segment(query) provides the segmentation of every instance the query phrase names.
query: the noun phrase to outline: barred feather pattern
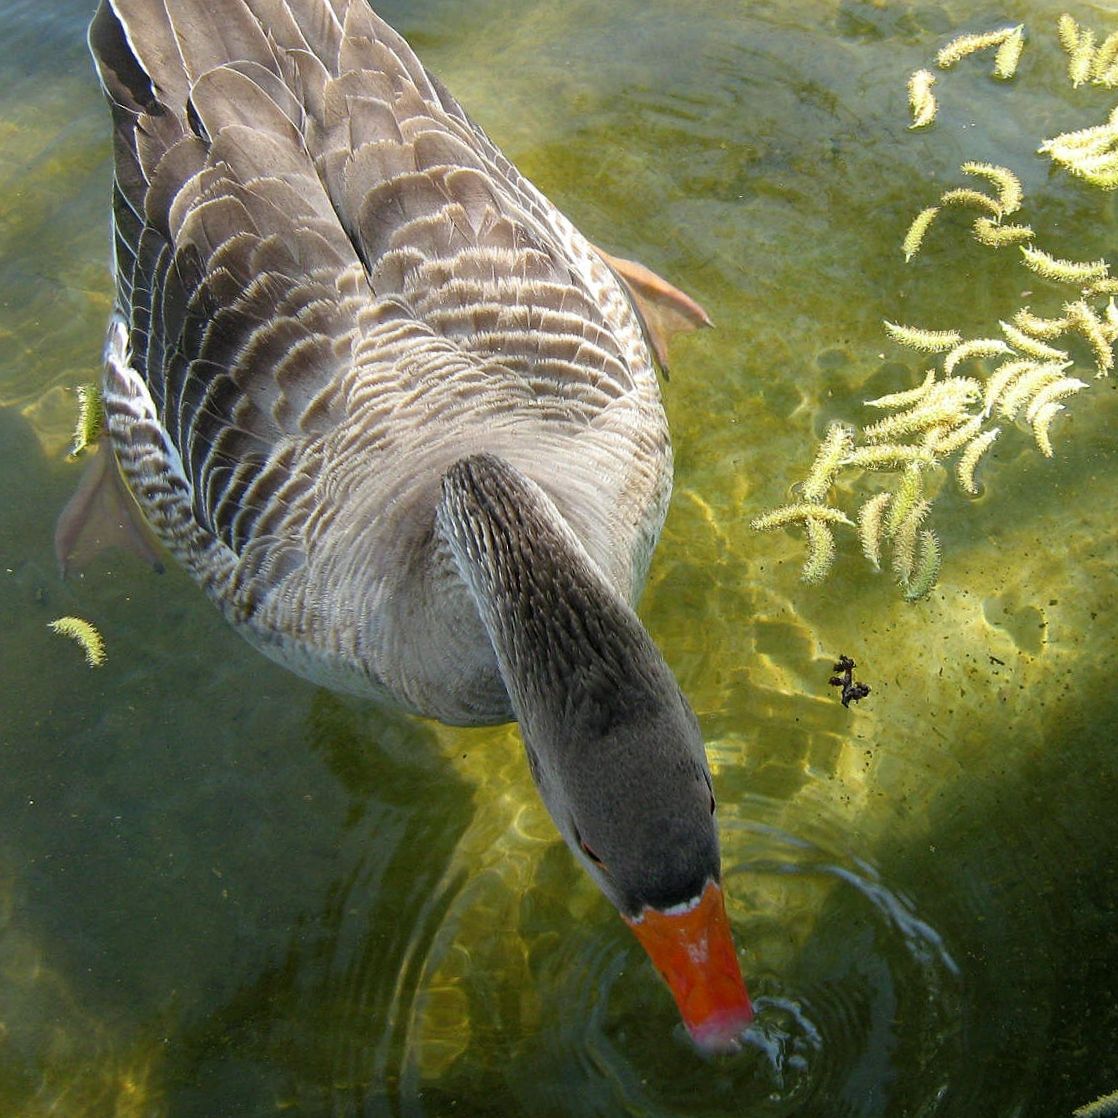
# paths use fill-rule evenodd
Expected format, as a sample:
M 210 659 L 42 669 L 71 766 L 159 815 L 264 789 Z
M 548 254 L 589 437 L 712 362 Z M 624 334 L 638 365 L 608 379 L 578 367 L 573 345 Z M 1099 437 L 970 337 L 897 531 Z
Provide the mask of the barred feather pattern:
M 432 527 L 442 476 L 455 460 L 481 451 L 500 455 L 547 491 L 592 558 L 627 600 L 638 594 L 668 506 L 672 457 L 655 371 L 629 296 L 592 246 L 508 161 L 394 31 L 359 0 L 225 0 L 219 20 L 205 0 L 101 0 L 89 38 L 115 124 L 114 240 L 118 306 L 109 330 L 104 388 L 108 428 L 126 480 L 160 539 L 256 645 L 306 676 L 453 722 L 506 721 L 512 711 L 482 624 Z

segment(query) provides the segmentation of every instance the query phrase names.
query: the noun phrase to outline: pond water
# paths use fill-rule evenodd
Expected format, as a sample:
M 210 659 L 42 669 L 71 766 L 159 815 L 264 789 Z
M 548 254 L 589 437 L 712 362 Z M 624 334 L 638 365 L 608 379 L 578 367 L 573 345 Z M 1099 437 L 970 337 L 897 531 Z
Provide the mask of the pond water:
M 534 794 L 515 729 L 454 730 L 320 691 L 267 662 L 236 637 L 177 568 L 158 576 L 130 557 L 106 555 L 63 583 L 52 558 L 52 525 L 81 471 L 66 459 L 77 384 L 95 378 L 111 292 L 108 271 L 109 126 L 83 45 L 90 5 L 72 0 L 6 0 L 0 11 L 0 407 L 2 686 L 0 810 L 0 1113 L 31 1116 L 400 1115 L 1058 1116 L 1118 1086 L 1118 839 L 1114 607 L 1118 589 L 1115 377 L 1096 381 L 1085 349 L 1077 373 L 1090 383 L 1053 423 L 1054 458 L 1040 456 L 1026 425 L 1008 424 L 980 467 L 981 496 L 964 496 L 944 471 L 929 520 L 944 545 L 940 582 L 924 601 L 905 602 L 887 569 L 875 574 L 849 531 L 826 581 L 805 585 L 800 531 L 753 532 L 749 519 L 790 499 L 830 421 L 865 422 L 863 399 L 916 385 L 929 362 L 886 339 L 883 318 L 988 336 L 1023 303 L 1048 314 L 1069 296 L 1001 251 L 976 246 L 961 212 L 938 219 L 922 252 L 907 266 L 898 246 L 912 215 L 962 180 L 962 160 L 1008 164 L 1020 175 L 1037 242 L 1059 256 L 1115 262 L 1116 196 L 1074 180 L 1034 152 L 1043 137 L 1103 121 L 1116 93 L 1068 83 L 1052 3 L 941 4 L 806 0 L 568 0 L 388 0 L 379 7 L 525 172 L 600 245 L 646 262 L 703 302 L 717 328 L 677 343 L 665 392 L 677 453 L 675 499 L 640 610 L 701 719 L 715 774 L 730 912 L 759 1017 L 742 1054 L 705 1062 L 683 1040 L 674 1007 L 631 935 L 571 859 Z M 940 75 L 938 123 L 910 132 L 904 82 L 955 32 L 983 30 L 1024 21 L 1029 37 L 1016 79 L 993 81 L 987 53 Z M 64 613 L 90 618 L 105 636 L 109 661 L 94 671 L 46 623 Z M 827 679 L 840 652 L 853 656 L 872 694 L 845 709 Z M 1118 26 L 1113 4 L 1084 2 L 1073 13 L 1102 35 Z M 849 512 L 875 481 L 846 472 L 836 498 Z

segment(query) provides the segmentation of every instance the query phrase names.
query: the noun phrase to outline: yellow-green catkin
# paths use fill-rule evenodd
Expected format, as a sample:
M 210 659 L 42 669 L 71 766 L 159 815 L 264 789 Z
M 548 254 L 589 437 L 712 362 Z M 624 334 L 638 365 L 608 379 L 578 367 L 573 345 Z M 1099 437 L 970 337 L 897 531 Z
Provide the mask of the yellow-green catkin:
M 876 571 L 880 569 L 880 560 L 883 525 L 883 516 L 892 496 L 888 491 L 879 493 L 865 501 L 859 509 L 858 518 L 858 527 L 863 553 Z
M 928 370 L 923 382 L 914 388 L 888 394 L 865 402 L 865 406 L 883 409 L 902 408 L 907 407 L 918 402 L 926 396 L 931 389 L 936 376 L 936 370 L 934 366 Z
M 988 247 L 998 248 L 1034 240 L 1035 234 L 1030 226 L 1019 224 L 1003 224 L 988 217 L 978 217 L 972 225 L 975 239 L 980 243 Z
M 1011 80 L 1015 75 L 1024 46 L 1024 26 L 1018 25 L 1003 41 L 998 47 L 995 56 L 994 76 L 1002 80 Z
M 940 543 L 934 531 L 924 530 L 919 533 L 919 552 L 911 576 L 903 585 L 903 592 L 906 600 L 912 602 L 919 601 L 928 595 L 936 584 L 941 564 L 942 553 Z
M 1118 278 L 1113 277 L 1109 277 L 1089 284 L 1083 291 L 1083 294 L 1088 297 L 1095 297 L 1105 295 L 1118 295 Z
M 1020 248 L 1026 265 L 1032 270 L 1044 278 L 1066 283 L 1084 284 L 1103 279 L 1108 275 L 1108 267 L 1105 260 L 1089 261 L 1078 261 L 1056 258 L 1036 247 L 1027 245 Z
M 1097 1098 L 1091 1102 L 1079 1107 L 1073 1111 L 1073 1118 L 1118 1118 L 1118 1090 Z
M 922 470 L 920 466 L 914 464 L 905 468 L 901 475 L 897 488 L 889 505 L 883 525 L 883 533 L 886 538 L 892 538 L 904 520 L 922 498 L 923 492 Z
M 1064 361 L 1069 355 L 1064 351 L 1049 345 L 1012 323 L 1000 321 L 1000 326 L 1010 346 L 1017 352 L 1042 361 Z M 1067 330 L 1067 319 L 1061 319 L 1059 333 L 1049 332 L 1049 324 L 1057 320 L 1042 320 L 1029 316 L 1023 318 L 1020 310 L 1015 317 L 1015 322 L 1042 323 L 1048 337 L 1055 337 Z
M 996 368 L 987 379 L 984 386 L 983 413 L 988 416 L 992 413 L 994 406 L 1017 379 L 1038 366 L 1039 362 L 1031 357 L 1004 362 Z
M 1090 80 L 1095 53 L 1095 33 L 1089 29 L 1081 29 L 1075 47 L 1070 53 L 1068 63 L 1068 76 L 1075 88 Z
M 73 459 L 98 442 L 104 427 L 104 414 L 102 398 L 99 389 L 93 384 L 78 385 L 76 391 L 78 406 L 78 414 L 69 456 Z
M 958 331 L 950 330 L 938 331 L 922 329 L 886 321 L 884 323 L 886 330 L 895 341 L 907 347 L 927 352 L 939 352 L 949 350 L 961 342 L 962 338 Z
M 54 632 L 72 639 L 82 648 L 89 667 L 96 667 L 105 663 L 106 655 L 103 639 L 95 627 L 89 622 L 75 616 L 63 616 L 49 623 L 48 627 Z
M 1009 346 L 1002 339 L 988 338 L 966 340 L 946 353 L 944 360 L 944 369 L 945 375 L 950 376 L 958 365 L 967 360 L 981 359 L 1009 353 Z
M 933 455 L 927 447 L 911 444 L 899 443 L 895 444 L 876 444 L 854 447 L 844 460 L 844 465 L 869 469 L 892 469 L 912 463 L 933 464 Z
M 916 557 L 916 547 L 918 530 L 930 510 L 930 502 L 923 498 L 918 498 L 892 534 L 892 544 L 893 550 L 892 565 L 895 573 L 902 587 L 906 585 L 913 575 Z
M 1105 38 L 1096 51 L 1092 64 L 1091 80 L 1095 84 L 1108 88 L 1113 88 L 1118 85 L 1118 31 L 1113 31 Z
M 1012 419 L 1042 388 L 1063 378 L 1067 363 L 1050 363 L 1036 365 L 1016 378 L 1002 394 L 999 403 L 999 411 L 1006 419 Z
M 979 414 L 971 417 L 955 429 L 936 429 L 930 432 L 927 445 L 931 453 L 937 458 L 948 456 L 965 445 L 980 432 L 985 418 Z
M 1070 327 L 1078 331 L 1087 341 L 1094 352 L 1099 377 L 1108 375 L 1113 368 L 1114 362 L 1113 350 L 1102 321 L 1089 305 L 1083 299 L 1065 305 L 1064 311 Z
M 1067 330 L 1068 326 L 1066 318 L 1046 318 L 1033 314 L 1028 307 L 1022 307 L 1013 316 L 1013 324 L 1021 331 L 1033 338 L 1053 339 L 1062 336 Z M 1007 332 L 1007 338 L 1015 348 L 1021 348 Z
M 1075 50 L 1080 38 L 1080 29 L 1076 20 L 1069 13 L 1064 13 L 1058 18 L 1057 25 L 1058 38 L 1064 50 L 1069 54 Z
M 911 223 L 902 242 L 902 249 L 906 262 L 910 262 L 919 250 L 929 227 L 940 210 L 939 206 L 931 206 L 925 208 L 918 213 Z
M 1019 210 L 1023 200 L 1023 191 L 1020 181 L 1013 171 L 1002 165 L 973 161 L 961 164 L 962 173 L 984 178 L 994 186 L 998 193 L 998 204 L 1003 217 Z
M 821 504 L 804 502 L 780 507 L 751 521 L 751 526 L 754 530 L 765 531 L 787 526 L 799 522 L 805 523 L 814 520 L 830 523 L 840 523 L 852 526 L 852 521 L 839 509 Z
M 945 45 L 937 54 L 937 64 L 944 69 L 950 68 L 957 62 L 975 52 L 1000 45 L 1022 29 L 1019 25 L 990 32 L 975 34 L 965 34 L 958 36 Z
M 978 381 L 965 377 L 952 377 L 935 385 L 919 404 L 908 410 L 896 412 L 864 428 L 863 437 L 870 442 L 883 443 L 917 432 L 928 431 L 936 427 L 954 427 L 968 418 L 967 405 L 979 397 L 981 389 Z
M 937 111 L 937 102 L 932 90 L 936 78 L 929 70 L 922 69 L 914 72 L 909 77 L 907 91 L 913 119 L 909 127 L 914 129 L 926 126 L 934 122 Z
M 997 438 L 1000 433 L 1000 428 L 992 428 L 977 436 L 966 448 L 960 456 L 956 466 L 957 477 L 960 487 L 969 494 L 977 496 L 978 488 L 975 479 L 975 470 L 980 459 Z
M 818 519 L 810 519 L 805 522 L 808 545 L 808 556 L 801 572 L 801 579 L 807 583 L 817 583 L 826 576 L 833 562 L 836 551 L 834 537 L 828 525 Z
M 1050 440 L 1049 427 L 1052 420 L 1058 413 L 1064 410 L 1064 405 L 1054 401 L 1046 404 L 1034 414 L 1031 423 L 1035 441 L 1042 454 L 1046 457 L 1053 458 L 1054 451 Z
M 984 209 L 994 217 L 1000 217 L 1002 213 L 1001 207 L 998 200 L 978 190 L 963 187 L 946 190 L 940 197 L 941 204 L 948 205 L 952 204 L 978 207 Z
M 832 423 L 829 428 L 806 479 L 801 488 L 801 494 L 804 500 L 810 502 L 823 501 L 831 487 L 835 475 L 853 446 L 853 432 L 847 425 L 840 423 Z

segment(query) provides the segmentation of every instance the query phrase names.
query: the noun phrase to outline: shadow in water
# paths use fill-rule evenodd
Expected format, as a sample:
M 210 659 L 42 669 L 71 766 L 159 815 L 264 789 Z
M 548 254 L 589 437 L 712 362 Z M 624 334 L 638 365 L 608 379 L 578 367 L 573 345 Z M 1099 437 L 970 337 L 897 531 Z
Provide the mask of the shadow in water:
M 389 1100 L 395 1094 L 420 977 L 431 940 L 462 879 L 447 872 L 457 844 L 473 815 L 472 790 L 437 754 L 433 733 L 417 721 L 365 709 L 322 691 L 314 697 L 309 726 L 310 744 L 345 787 L 351 805 L 336 841 L 339 871 L 320 912 L 305 914 L 291 930 L 286 955 L 214 1013 L 185 1026 L 164 1069 L 172 1114 L 258 1114 L 277 1106 L 308 1114 L 393 1113 Z

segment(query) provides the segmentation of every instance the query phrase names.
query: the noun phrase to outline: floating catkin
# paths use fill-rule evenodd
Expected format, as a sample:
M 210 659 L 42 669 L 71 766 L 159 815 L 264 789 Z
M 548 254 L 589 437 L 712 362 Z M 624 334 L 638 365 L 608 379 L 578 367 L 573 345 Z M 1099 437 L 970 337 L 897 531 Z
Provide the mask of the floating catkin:
M 1076 43 L 1070 54 L 1068 62 L 1068 76 L 1075 88 L 1089 81 L 1095 53 L 1095 33 L 1089 29 L 1081 29 Z
M 930 510 L 930 504 L 924 497 L 916 500 L 893 534 L 893 568 L 902 586 L 906 585 L 914 573 L 916 546 L 918 529 Z
M 908 229 L 902 242 L 902 248 L 906 263 L 910 261 L 919 250 L 926 233 L 932 222 L 940 210 L 940 206 L 930 206 L 920 211 L 913 220 Z
M 985 178 L 994 186 L 998 193 L 998 204 L 1002 215 L 1008 215 L 1020 209 L 1023 199 L 1023 189 L 1017 176 L 1008 168 L 1001 165 L 972 161 L 961 164 L 962 173 Z
M 968 360 L 985 358 L 1005 354 L 1010 352 L 1008 344 L 1000 339 L 990 338 L 980 338 L 963 342 L 946 353 L 944 360 L 944 374 L 950 376 L 959 364 Z
M 829 527 L 819 519 L 809 519 L 805 523 L 808 545 L 808 555 L 801 572 L 801 579 L 807 583 L 815 583 L 821 581 L 827 574 L 834 560 L 836 549 L 833 535 Z
M 998 200 L 980 191 L 970 188 L 961 187 L 948 190 L 941 195 L 940 202 L 945 205 L 953 204 L 978 207 L 984 209 L 994 217 L 999 217 L 1003 214 Z
M 74 640 L 82 648 L 89 667 L 96 667 L 105 663 L 106 655 L 103 639 L 95 627 L 89 622 L 77 617 L 65 616 L 48 623 L 48 627 L 54 632 Z
M 940 352 L 948 350 L 961 342 L 962 338 L 958 331 L 938 331 L 926 330 L 885 321 L 884 324 L 887 331 L 895 341 L 908 347 L 927 352 Z
M 1026 422 L 1033 423 L 1038 412 L 1050 403 L 1058 401 L 1087 387 L 1086 383 L 1077 378 L 1069 377 L 1063 377 L 1045 385 L 1032 397 L 1025 414 Z
M 1074 1118 L 1118 1118 L 1118 1090 L 1097 1098 L 1091 1102 L 1080 1106 L 1072 1112 Z
M 872 469 L 892 469 L 912 463 L 932 464 L 933 456 L 927 447 L 909 444 L 875 444 L 853 448 L 844 461 L 843 465 Z
M 78 385 L 76 391 L 78 406 L 78 414 L 69 457 L 75 458 L 98 442 L 104 426 L 104 414 L 102 398 L 99 389 L 93 384 Z
M 1089 305 L 1083 299 L 1066 305 L 1064 310 L 1070 327 L 1081 333 L 1094 351 L 1099 376 L 1105 376 L 1112 370 L 1114 362 L 1112 347 L 1102 322 Z
M 1114 88 L 1118 83 L 1118 31 L 1110 33 L 1097 49 L 1092 64 L 1091 81 L 1106 88 Z
M 937 64 L 944 69 L 950 68 L 957 62 L 975 52 L 1000 45 L 1021 28 L 1019 25 L 985 33 L 960 35 L 945 45 L 937 54 Z
M 1038 365 L 1038 361 L 1031 357 L 1005 362 L 997 366 L 985 382 L 983 398 L 983 413 L 988 416 L 1003 394 L 1015 380 Z
M 1058 37 L 1062 47 L 1069 54 L 1075 50 L 1079 42 L 1080 30 L 1078 23 L 1070 14 L 1064 13 L 1059 18 L 1057 24 Z
M 858 527 L 863 553 L 876 570 L 880 570 L 880 555 L 884 512 L 892 497 L 888 491 L 880 493 L 866 500 L 859 509 L 858 518 Z
M 1022 354 L 1045 361 L 1062 361 L 1068 359 L 1068 354 L 1064 351 L 1046 344 L 1011 322 L 1000 321 L 999 325 L 1012 348 Z M 1024 312 L 1026 317 L 1022 318 L 1023 311 L 1019 311 L 1015 317 L 1015 322 L 1022 321 L 1029 323 L 1042 323 L 1047 336 L 1054 337 L 1067 331 L 1067 319 L 1059 319 L 1059 332 L 1048 332 L 1050 325 L 1058 320 L 1042 320 L 1036 319 Z
M 927 445 L 936 458 L 946 457 L 963 446 L 979 433 L 985 418 L 981 415 L 971 417 L 954 429 L 940 429 L 929 432 L 929 439 Z
M 972 227 L 976 241 L 986 246 L 997 248 L 1032 240 L 1036 235 L 1030 226 L 1018 224 L 1003 224 L 988 217 L 979 217 L 974 222 Z
M 885 395 L 865 402 L 865 406 L 886 409 L 907 407 L 920 401 L 929 392 L 936 377 L 936 368 L 929 369 L 923 382 L 914 388 Z
M 995 56 L 994 76 L 1002 80 L 1010 80 L 1015 76 L 1024 45 L 1024 36 L 1023 27 L 1018 25 L 998 47 Z
M 1118 294 L 1118 278 L 1110 277 L 1094 282 L 1084 289 L 1083 294 L 1088 297 L 1095 297 L 1105 295 L 1114 295 Z
M 822 501 L 830 488 L 835 474 L 842 464 L 853 445 L 853 431 L 842 423 L 832 423 L 829 428 L 826 436 L 818 451 L 808 476 L 801 489 L 801 494 L 805 501 L 810 502 Z
M 786 526 L 798 522 L 817 520 L 824 522 L 852 525 L 852 521 L 839 509 L 825 505 L 805 502 L 780 507 L 751 521 L 751 527 L 755 530 L 764 531 Z
M 936 78 L 929 70 L 921 69 L 911 74 L 908 81 L 908 96 L 913 118 L 910 128 L 914 129 L 926 126 L 934 122 L 937 111 L 937 102 L 932 90 Z
M 978 397 L 981 391 L 979 382 L 973 378 L 955 377 L 935 384 L 923 400 L 913 408 L 890 415 L 863 429 L 863 435 L 870 442 L 884 442 L 903 436 L 941 426 L 953 427 L 966 418 L 966 405 Z
M 997 438 L 1000 433 L 1000 428 L 992 428 L 975 438 L 965 449 L 958 460 L 956 467 L 957 478 L 960 486 L 967 493 L 977 496 L 978 490 L 974 476 L 976 468 L 981 457 Z
M 1042 338 L 1051 339 L 1062 336 L 1067 330 L 1068 326 L 1066 318 L 1046 318 L 1033 314 L 1028 307 L 1023 307 L 1016 312 L 1013 317 L 1013 323 L 1017 328 L 1033 338 Z M 1016 346 L 1012 338 L 1007 334 L 1007 338 Z
M 923 490 L 922 469 L 916 465 L 909 465 L 903 472 L 883 523 L 883 534 L 887 539 L 894 536 L 905 519 L 922 499 Z
M 1031 425 L 1033 430 L 1035 440 L 1042 454 L 1049 458 L 1053 456 L 1053 450 L 1048 429 L 1053 418 L 1064 409 L 1063 405 L 1054 401 L 1046 404 L 1038 410 L 1033 417 Z
M 999 402 L 999 411 L 1006 419 L 1012 419 L 1042 388 L 1062 378 L 1068 363 L 1037 364 L 1015 379 L 1003 393 Z
M 1022 246 L 1021 251 L 1027 266 L 1035 272 L 1045 278 L 1068 283 L 1083 284 L 1103 279 L 1108 275 L 1108 267 L 1105 260 L 1089 261 L 1078 261 L 1056 258 L 1033 246 Z
M 918 557 L 910 579 L 903 585 L 904 598 L 912 603 L 927 596 L 936 584 L 941 564 L 942 553 L 938 538 L 934 532 L 926 529 L 921 531 L 919 535 L 920 544 Z

